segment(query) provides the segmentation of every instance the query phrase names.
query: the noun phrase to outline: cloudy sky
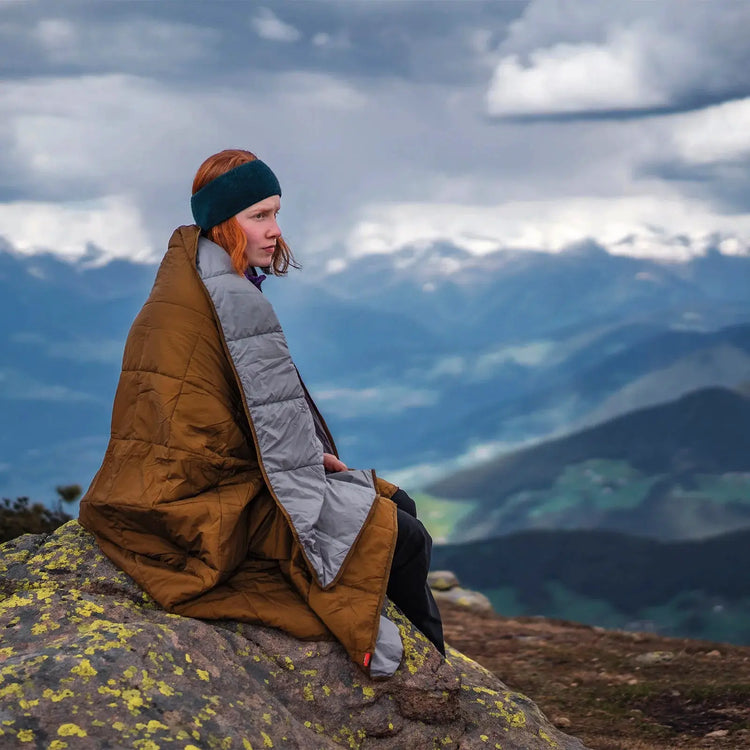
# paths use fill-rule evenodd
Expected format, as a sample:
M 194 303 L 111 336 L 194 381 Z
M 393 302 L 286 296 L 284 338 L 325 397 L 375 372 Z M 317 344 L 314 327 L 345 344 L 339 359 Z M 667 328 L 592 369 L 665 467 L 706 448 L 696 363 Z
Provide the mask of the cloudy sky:
M 125 257 L 142 261 L 159 259 L 174 226 L 191 221 L 188 199 L 193 174 L 204 157 L 225 147 L 249 147 L 276 170 L 283 188 L 281 226 L 301 261 L 341 263 L 348 257 L 446 238 L 477 254 L 504 247 L 557 251 L 590 237 L 614 252 L 680 259 L 717 244 L 725 253 L 746 253 L 750 244 L 750 4 L 743 0 L 629 2 L 620 0 L 443 1 L 242 2 L 152 1 L 89 2 L 0 0 L 0 235 L 19 253 L 51 250 L 69 259 Z

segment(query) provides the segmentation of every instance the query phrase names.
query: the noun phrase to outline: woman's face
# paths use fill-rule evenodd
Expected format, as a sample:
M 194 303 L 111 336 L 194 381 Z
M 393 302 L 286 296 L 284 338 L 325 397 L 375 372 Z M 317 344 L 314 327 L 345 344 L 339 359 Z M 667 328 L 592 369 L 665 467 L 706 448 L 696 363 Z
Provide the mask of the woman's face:
M 280 196 L 274 195 L 252 205 L 235 215 L 237 220 L 247 239 L 246 256 L 250 265 L 257 267 L 266 267 L 270 265 L 273 253 L 276 247 L 276 241 L 281 235 L 281 231 L 276 221 L 276 217 L 280 209 Z

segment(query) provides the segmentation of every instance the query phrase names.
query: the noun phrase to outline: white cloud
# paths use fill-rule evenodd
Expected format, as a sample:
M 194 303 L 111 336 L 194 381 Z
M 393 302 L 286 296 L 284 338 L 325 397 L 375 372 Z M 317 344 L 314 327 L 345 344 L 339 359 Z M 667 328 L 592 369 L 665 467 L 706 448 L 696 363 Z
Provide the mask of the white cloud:
M 66 50 L 73 49 L 76 44 L 79 40 L 75 25 L 71 21 L 57 18 L 59 19 L 42 19 L 31 32 L 32 38 L 36 39 L 42 46 L 53 54 L 58 50 Z
M 486 381 L 507 366 L 512 365 L 530 368 L 545 366 L 561 361 L 566 356 L 566 348 L 552 341 L 533 341 L 525 344 L 492 348 L 470 356 L 457 356 L 439 357 L 429 366 L 424 366 L 417 370 L 408 370 L 405 375 L 407 380 L 418 380 L 425 383 L 437 381 L 459 380 L 463 383 Z
M 318 32 L 312 37 L 311 41 L 313 45 L 320 48 L 324 48 L 328 50 L 345 50 L 351 48 L 351 41 L 347 34 L 343 32 L 338 32 L 333 35 L 327 32 Z
M 293 222 L 309 205 L 310 215 L 323 216 L 314 201 L 326 201 L 326 191 L 344 193 L 335 182 L 350 170 L 349 181 L 361 178 L 348 168 L 360 147 L 354 138 L 347 143 L 336 135 L 351 128 L 350 117 L 365 123 L 367 98 L 336 76 L 293 72 L 253 77 L 247 84 L 257 95 L 239 98 L 232 86 L 203 89 L 175 87 L 135 76 L 113 74 L 67 78 L 40 78 L 9 81 L 0 88 L 0 184 L 6 196 L 16 194 L 35 196 L 20 203 L 4 203 L 1 233 L 28 253 L 43 247 L 56 252 L 59 244 L 66 243 L 65 257 L 80 257 L 87 240 L 98 244 L 111 258 L 133 254 L 143 258 L 144 231 L 153 257 L 161 255 L 168 233 L 174 226 L 190 222 L 189 191 L 194 172 L 206 155 L 235 144 L 251 148 L 273 164 L 285 187 L 294 183 L 300 195 L 312 184 L 312 201 L 298 201 L 298 211 L 288 213 Z M 96 236 L 84 237 L 81 230 L 88 211 L 93 225 L 104 211 L 110 219 L 118 207 L 123 214 L 113 222 L 119 232 L 133 220 L 131 240 L 99 221 Z M 294 237 L 294 228 L 287 218 L 284 227 Z M 300 129 L 300 113 L 304 110 L 306 129 Z M 24 215 L 27 206 L 33 210 L 33 217 Z M 64 228 L 54 222 L 65 216 Z M 324 184 L 313 177 L 325 174 Z
M 175 150 L 164 145 L 164 140 L 176 130 L 175 115 L 184 111 L 191 94 L 181 90 L 175 91 L 147 79 L 126 75 L 108 74 L 96 76 L 26 79 L 5 83 L 0 92 L 0 126 L 11 146 L 11 154 L 25 165 L 29 173 L 14 175 L 19 182 L 24 179 L 37 182 L 44 188 L 51 181 L 55 183 L 68 179 L 72 186 L 81 181 L 116 184 L 144 173 L 144 168 L 151 167 L 159 149 L 159 173 L 152 169 L 149 181 L 174 165 L 168 160 Z M 190 117 L 198 128 L 205 122 L 201 108 L 193 106 Z
M 288 43 L 296 41 L 301 37 L 299 30 L 278 18 L 269 8 L 261 8 L 253 18 L 251 23 L 256 33 L 262 38 L 272 41 L 283 42 Z
M 687 163 L 696 164 L 704 164 L 722 162 L 733 162 L 750 157 L 750 98 L 727 102 L 695 112 L 672 118 L 671 138 L 675 149 L 675 156 Z
M 750 60 L 745 30 L 750 22 L 750 7 L 745 3 L 716 4 L 675 2 L 671 0 L 647 3 L 573 0 L 531 0 L 495 52 L 494 75 L 486 96 L 489 113 L 500 116 L 577 113 L 681 106 L 694 107 L 709 99 L 737 96 L 737 91 L 749 91 L 746 73 Z
M 71 233 L 64 251 L 66 257 L 81 257 L 89 240 L 103 247 L 109 257 L 158 257 L 173 226 L 190 221 L 187 196 L 195 168 L 207 154 L 234 144 L 250 147 L 275 167 L 284 188 L 282 228 L 303 262 L 343 264 L 342 237 L 352 254 L 387 252 L 410 245 L 449 241 L 479 255 L 503 247 L 554 250 L 590 237 L 622 252 L 676 256 L 697 251 L 715 231 L 733 252 L 744 252 L 747 238 L 741 217 L 725 216 L 710 207 L 712 184 L 667 183 L 644 169 L 663 156 L 684 161 L 682 154 L 692 152 L 695 159 L 745 153 L 741 128 L 710 141 L 714 122 L 690 125 L 681 115 L 615 121 L 524 124 L 492 121 L 483 116 L 486 79 L 458 85 L 411 81 L 408 74 L 363 76 L 295 70 L 292 61 L 282 72 L 240 70 L 249 95 L 239 97 L 232 81 L 192 82 L 197 65 L 187 65 L 181 80 L 118 74 L 8 80 L 0 90 L 0 184 L 5 201 L 24 195 L 24 203 L 6 203 L 2 232 L 25 252 L 56 247 L 64 232 L 55 223 L 60 216 Z M 546 15 L 536 17 L 537 37 L 518 33 L 510 35 L 515 46 L 502 46 L 501 59 L 518 58 L 509 73 L 522 76 L 536 58 L 538 72 L 556 76 L 553 53 L 569 52 L 573 81 L 590 53 L 600 53 L 622 76 L 633 70 L 633 97 L 656 96 L 662 85 L 643 84 L 639 66 L 645 41 L 658 25 L 621 20 L 613 27 L 602 10 L 594 27 L 572 20 L 561 10 L 552 31 L 540 33 Z M 36 30 L 51 46 L 81 32 L 82 24 L 50 19 Z M 116 211 L 118 230 L 133 228 L 132 242 L 106 228 Z M 689 231 L 691 248 L 672 241 L 684 220 Z M 91 208 L 97 236 L 84 237 L 84 214 Z M 517 106 L 537 107 L 540 100 L 529 89 Z M 559 32 L 564 22 L 587 33 L 576 36 Z M 459 261 L 448 256 L 438 260 L 443 270 L 454 268 Z M 683 202 L 680 190 L 694 193 L 679 212 L 671 204 Z M 34 203 L 35 222 L 24 221 L 23 210 Z M 468 54 L 465 28 L 459 32 L 462 55 Z M 597 15 L 587 5 L 584 16 Z M 676 48 L 666 37 L 664 47 Z
M 100 399 L 88 393 L 75 390 L 63 385 L 45 383 L 38 381 L 24 373 L 11 369 L 0 369 L 0 399 L 51 402 L 99 402 Z
M 100 263 L 116 257 L 138 262 L 154 262 L 157 257 L 150 245 L 138 210 L 123 196 L 108 196 L 97 201 L 73 203 L 33 202 L 22 201 L 0 204 L 0 225 L 3 237 L 21 254 L 32 255 L 41 252 L 51 252 L 68 260 L 74 260 L 90 256 L 92 244 L 102 252 Z
M 501 455 L 530 446 L 539 441 L 516 442 L 496 441 L 489 441 L 471 446 L 466 452 L 454 458 L 434 463 L 423 463 L 405 467 L 384 467 L 381 473 L 395 483 L 412 491 L 418 490 L 445 477 L 457 472 L 496 458 Z
M 123 346 L 123 341 L 118 339 L 105 339 L 95 340 L 89 339 L 51 340 L 40 334 L 31 332 L 19 332 L 11 336 L 12 341 L 41 348 L 47 356 L 81 362 L 89 362 L 101 364 L 119 364 L 122 358 Z
M 454 355 L 438 359 L 428 368 L 415 371 L 411 371 L 406 375 L 416 378 L 421 378 L 425 381 L 429 381 L 447 377 L 452 378 L 461 377 L 467 368 L 467 364 L 464 358 L 460 356 Z
M 5 184 L 26 189 L 41 200 L 77 200 L 94 195 L 119 195 L 148 185 L 157 192 L 175 166 L 174 149 L 164 145 L 165 136 L 174 129 L 174 113 L 179 111 L 183 96 L 136 77 L 116 75 L 21 80 L 5 83 L 0 92 L 0 131 L 8 145 L 5 164 L 0 165 L 0 174 Z
M 547 363 L 551 359 L 556 347 L 555 343 L 551 341 L 534 341 L 514 346 L 501 347 L 484 353 L 477 357 L 473 369 L 472 378 L 476 380 L 487 380 L 496 372 L 504 367 L 511 364 L 529 368 L 537 367 Z
M 83 20 L 73 21 L 60 17 L 42 19 L 28 31 L 30 41 L 36 44 L 48 61 L 55 64 L 96 67 L 107 70 L 121 68 L 143 70 L 167 69 L 172 70 L 205 56 L 220 38 L 216 31 L 176 21 L 166 22 L 153 18 L 135 18 L 112 23 Z
M 407 246 L 449 241 L 468 252 L 479 255 L 502 249 L 532 250 L 559 252 L 578 242 L 594 240 L 615 254 L 679 261 L 704 253 L 710 246 L 729 238 L 737 241 L 722 246 L 722 250 L 743 254 L 750 252 L 750 214 L 720 214 L 708 204 L 676 195 L 640 195 L 629 197 L 587 197 L 507 202 L 496 205 L 481 206 L 429 203 L 376 204 L 369 207 L 350 233 L 346 244 L 351 257 L 395 252 Z
M 238 99 L 231 88 L 202 91 L 198 108 L 194 89 L 178 89 L 129 75 L 86 76 L 75 79 L 35 79 L 10 82 L 0 91 L 0 140 L 10 144 L 0 165 L 0 181 L 44 192 L 37 200 L 0 204 L 1 232 L 25 254 L 47 249 L 69 258 L 83 257 L 89 242 L 101 247 L 107 257 L 158 259 L 171 227 L 190 220 L 186 198 L 194 169 L 206 155 L 234 143 L 246 143 L 274 165 L 292 205 L 284 209 L 283 228 L 296 247 L 340 264 L 344 261 L 331 251 L 344 239 L 350 255 L 392 252 L 406 246 L 448 241 L 477 255 L 505 248 L 557 251 L 580 240 L 595 239 L 614 252 L 679 259 L 701 251 L 718 238 L 727 252 L 745 253 L 748 243 L 747 216 L 723 214 L 706 202 L 681 197 L 678 186 L 633 178 L 638 165 L 692 153 L 695 159 L 743 153 L 745 136 L 740 126 L 710 140 L 718 121 L 709 110 L 640 121 L 598 123 L 538 124 L 535 128 L 466 120 L 466 98 L 452 104 L 442 87 L 421 87 L 418 92 L 401 82 L 388 82 L 362 91 L 339 77 L 317 73 L 286 72 L 252 81 L 259 96 Z M 723 123 L 746 120 L 746 103 L 719 106 Z M 190 127 L 174 131 L 174 112 L 189 116 Z M 453 257 L 439 258 L 443 271 L 459 262 Z M 426 121 L 443 121 L 443 129 L 425 128 Z M 300 129 L 299 112 L 305 111 L 305 129 Z M 252 141 L 248 143 L 248 123 L 252 123 Z M 392 154 L 408 154 L 408 158 L 386 158 Z M 688 235 L 688 245 L 676 237 Z
M 97 244 L 107 257 L 122 257 L 146 261 L 160 257 L 168 231 L 178 224 L 190 223 L 188 196 L 193 173 L 205 156 L 240 138 L 228 135 L 228 130 L 240 132 L 252 118 L 243 102 L 221 90 L 197 94 L 191 89 L 175 88 L 137 77 L 113 74 L 72 78 L 40 78 L 7 82 L 0 90 L 0 138 L 5 156 L 0 162 L 0 180 L 6 196 L 16 194 L 34 197 L 0 203 L 1 233 L 24 254 L 46 249 L 70 259 L 85 255 L 87 243 Z
M 669 100 L 665 93 L 658 88 L 658 78 L 651 75 L 639 45 L 639 38 L 632 33 L 620 32 L 607 44 L 561 44 L 531 52 L 529 65 L 522 65 L 518 55 L 505 56 L 497 65 L 487 95 L 488 112 L 494 115 L 525 115 L 615 110 L 665 106 Z
M 398 385 L 385 385 L 377 387 L 359 389 L 321 386 L 315 390 L 315 400 L 324 403 L 326 412 L 346 417 L 399 413 L 408 409 L 430 406 L 437 402 L 438 392 L 426 389 L 416 389 Z
M 328 75 L 315 73 L 299 72 L 291 72 L 280 77 L 281 86 L 278 95 L 279 102 L 291 111 L 310 112 L 323 109 L 328 110 L 355 110 L 360 109 L 368 103 L 368 98 L 355 88 L 344 81 Z

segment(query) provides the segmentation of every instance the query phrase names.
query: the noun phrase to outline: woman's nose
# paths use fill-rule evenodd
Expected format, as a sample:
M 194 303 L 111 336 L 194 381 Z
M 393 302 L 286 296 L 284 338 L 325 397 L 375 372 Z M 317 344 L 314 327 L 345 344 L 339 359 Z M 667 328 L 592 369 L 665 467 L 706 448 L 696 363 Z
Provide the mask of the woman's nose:
M 281 237 L 281 231 L 279 226 L 275 218 L 274 218 L 269 228 L 267 233 L 269 237 Z

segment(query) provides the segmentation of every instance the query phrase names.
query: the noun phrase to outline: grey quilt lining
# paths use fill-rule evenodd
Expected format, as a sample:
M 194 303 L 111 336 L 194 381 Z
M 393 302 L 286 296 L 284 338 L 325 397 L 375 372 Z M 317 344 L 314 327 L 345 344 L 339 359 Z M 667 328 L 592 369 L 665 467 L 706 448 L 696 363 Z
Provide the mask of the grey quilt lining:
M 376 495 L 371 471 L 358 470 L 326 474 L 322 460 L 322 446 L 315 433 L 314 422 L 280 325 L 271 305 L 257 288 L 234 271 L 228 255 L 221 247 L 201 236 L 198 247 L 198 270 L 213 302 L 250 411 L 264 468 L 275 495 L 288 514 L 321 586 L 326 587 L 332 583 L 368 515 Z M 391 676 L 399 665 L 403 650 L 398 628 L 382 615 L 370 671 L 373 676 Z

